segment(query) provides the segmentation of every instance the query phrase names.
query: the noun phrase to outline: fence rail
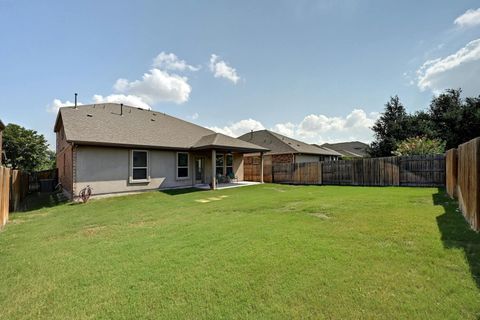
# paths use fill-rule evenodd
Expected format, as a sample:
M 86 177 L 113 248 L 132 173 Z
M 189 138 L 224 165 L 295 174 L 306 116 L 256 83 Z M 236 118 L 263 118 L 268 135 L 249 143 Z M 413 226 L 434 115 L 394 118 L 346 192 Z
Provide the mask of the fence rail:
M 458 146 L 458 150 L 452 149 L 447 152 L 447 193 L 452 197 L 458 198 L 459 206 L 464 216 L 474 230 L 480 231 L 480 137 L 479 137 Z

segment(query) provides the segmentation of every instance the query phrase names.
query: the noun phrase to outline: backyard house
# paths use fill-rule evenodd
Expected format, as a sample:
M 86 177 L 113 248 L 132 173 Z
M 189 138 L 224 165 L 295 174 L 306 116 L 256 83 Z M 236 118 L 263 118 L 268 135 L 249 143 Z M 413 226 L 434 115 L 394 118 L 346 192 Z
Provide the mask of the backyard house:
M 69 197 L 77 195 L 79 191 L 89 185 L 94 195 L 182 187 L 190 187 L 199 184 L 209 184 L 215 189 L 219 179 L 230 177 L 239 181 L 243 181 L 243 153 L 264 152 L 268 149 L 237 139 L 220 134 L 208 129 L 162 113 L 112 103 L 87 105 L 76 107 L 64 107 L 59 110 L 54 129 L 56 137 L 57 165 L 60 183 Z
M 368 151 L 368 145 L 362 142 L 358 141 L 352 141 L 350 142 L 330 143 L 326 143 L 319 146 L 319 147 L 335 151 L 341 154 L 342 158 L 360 158 L 368 156 L 367 149 Z
M 238 139 L 261 146 L 270 150 L 262 155 L 259 153 L 252 153 L 245 156 L 245 179 L 251 181 L 260 181 L 273 182 L 272 171 L 272 166 L 276 164 L 292 164 L 307 163 L 331 160 L 336 160 L 342 155 L 334 150 L 326 149 L 299 141 L 277 133 L 267 130 L 260 130 L 258 131 L 252 131 L 239 137 Z
M 2 149 L 3 143 L 3 131 L 5 128 L 5 126 L 1 120 L 0 121 L 0 166 L 3 162 L 3 147 Z
M 252 131 L 243 135 L 238 138 L 246 142 L 252 143 L 270 149 L 265 154 L 264 158 L 266 162 L 277 163 L 296 163 L 315 162 L 327 160 L 337 160 L 341 155 L 341 154 L 333 150 L 326 149 L 297 140 L 288 137 L 268 130 L 261 130 L 257 131 Z M 249 155 L 252 156 L 259 156 L 258 155 Z

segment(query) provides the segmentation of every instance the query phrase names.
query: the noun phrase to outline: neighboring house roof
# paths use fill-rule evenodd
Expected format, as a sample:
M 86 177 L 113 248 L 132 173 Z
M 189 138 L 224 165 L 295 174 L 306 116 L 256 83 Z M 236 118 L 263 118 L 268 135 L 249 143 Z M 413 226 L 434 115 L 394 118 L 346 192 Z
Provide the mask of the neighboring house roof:
M 160 112 L 141 109 L 123 105 L 123 112 L 120 104 L 110 103 L 100 104 L 83 105 L 78 107 L 64 107 L 60 108 L 55 125 L 54 132 L 58 131 L 63 123 L 66 140 L 78 144 L 124 146 L 129 147 L 144 147 L 164 149 L 190 149 L 204 137 L 216 134 L 214 131 Z M 256 151 L 264 151 L 265 149 L 251 144 L 241 146 Z M 238 146 L 231 139 L 231 147 Z M 228 141 L 224 137 L 221 141 Z
M 364 157 L 368 156 L 367 149 L 368 149 L 368 145 L 362 142 L 358 141 L 354 141 L 350 142 L 345 142 L 329 144 L 329 143 L 322 144 L 321 147 L 331 149 L 336 151 L 342 154 L 343 156 L 348 157 Z
M 5 126 L 1 120 L 0 121 L 0 130 L 4 130 L 5 128 Z
M 265 154 L 283 154 L 287 153 L 321 155 L 340 156 L 342 155 L 337 152 L 332 150 L 327 150 L 323 148 L 302 142 L 268 130 L 251 131 L 237 138 L 263 147 L 271 150 Z

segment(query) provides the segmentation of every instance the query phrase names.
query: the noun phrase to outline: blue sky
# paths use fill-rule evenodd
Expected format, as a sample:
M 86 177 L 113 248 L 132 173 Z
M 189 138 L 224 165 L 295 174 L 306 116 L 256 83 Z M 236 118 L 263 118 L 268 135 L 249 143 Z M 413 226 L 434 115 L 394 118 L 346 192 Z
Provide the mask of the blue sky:
M 479 1 L 307 1 L 38 1 L 0 0 L 0 118 L 5 122 L 17 123 L 42 132 L 52 142 L 56 107 L 70 103 L 76 91 L 82 103 L 118 101 L 152 108 L 236 136 L 252 129 L 267 128 L 310 142 L 323 142 L 356 139 L 369 142 L 372 138 L 369 128 L 391 95 L 398 94 L 410 112 L 427 107 L 432 96 L 447 87 L 463 87 L 466 95 L 479 95 L 480 87 L 480 7 Z

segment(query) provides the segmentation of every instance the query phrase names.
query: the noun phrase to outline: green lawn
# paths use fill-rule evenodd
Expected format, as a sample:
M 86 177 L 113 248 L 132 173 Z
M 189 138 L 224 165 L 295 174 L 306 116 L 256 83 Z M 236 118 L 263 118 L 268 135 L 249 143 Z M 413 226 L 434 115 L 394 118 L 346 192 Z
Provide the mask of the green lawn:
M 256 186 L 216 191 L 153 192 L 93 201 L 85 205 L 65 204 L 13 215 L 10 222 L 0 234 L 0 318 L 5 319 L 142 319 L 146 318 L 187 319 L 237 318 L 266 319 L 316 318 L 339 319 L 377 318 L 390 319 L 478 319 L 480 315 L 480 236 L 469 230 L 454 202 L 444 197 L 442 189 L 426 188 L 295 186 L 266 184 Z

